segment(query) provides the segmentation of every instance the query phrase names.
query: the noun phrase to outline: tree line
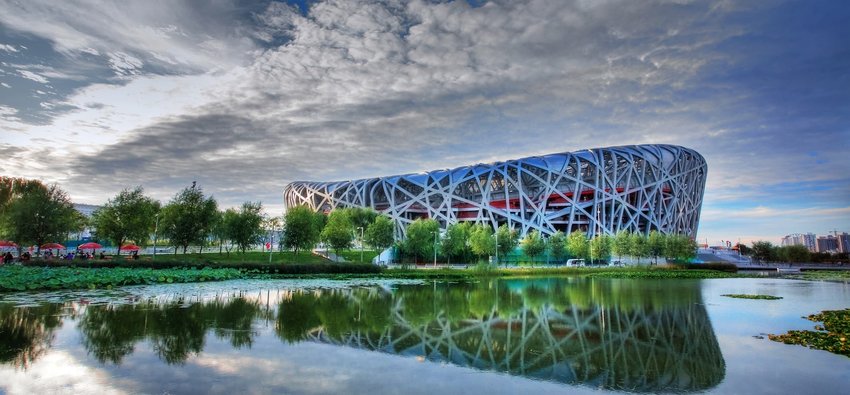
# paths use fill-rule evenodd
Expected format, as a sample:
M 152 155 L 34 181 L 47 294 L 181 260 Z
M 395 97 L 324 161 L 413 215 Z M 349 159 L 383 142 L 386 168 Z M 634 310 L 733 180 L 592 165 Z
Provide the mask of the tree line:
M 568 234 L 558 231 L 547 237 L 537 230 L 531 230 L 521 239 L 516 229 L 502 225 L 495 230 L 489 225 L 465 222 L 450 224 L 443 233 L 439 233 L 439 224 L 434 219 L 418 219 L 408 226 L 406 238 L 397 244 L 403 260 L 426 262 L 432 259 L 447 263 L 456 262 L 464 263 L 487 260 L 491 257 L 505 264 L 510 259 L 516 263 L 517 247 L 530 264 L 542 261 L 557 263 L 570 258 L 581 259 L 598 263 L 616 257 L 619 261 L 626 257 L 631 257 L 639 261 L 643 258 L 652 258 L 655 263 L 662 257 L 668 260 L 687 261 L 695 255 L 696 243 L 686 235 L 666 234 L 656 231 L 646 234 L 623 231 L 612 236 L 604 234 L 588 238 L 585 232 L 578 230 Z
M 432 219 L 417 219 L 407 227 L 405 239 L 395 241 L 395 223 L 387 216 L 366 208 L 340 208 L 327 213 L 318 213 L 305 206 L 291 207 L 283 217 L 264 217 L 262 202 L 245 202 L 238 208 L 220 210 L 214 197 L 205 195 L 203 189 L 195 183 L 180 191 L 164 205 L 145 194 L 143 187 L 127 188 L 98 208 L 88 220 L 74 209 L 67 194 L 55 185 L 45 186 L 39 181 L 3 178 L 0 183 L 0 236 L 11 239 L 22 245 L 41 245 L 47 242 L 64 240 L 69 233 L 90 225 L 97 240 L 109 240 L 115 247 L 131 243 L 146 245 L 164 240 L 176 253 L 181 249 L 185 253 L 190 245 L 204 247 L 217 243 L 220 254 L 235 249 L 243 253 L 261 241 L 267 230 L 283 232 L 277 246 L 298 252 L 311 249 L 320 241 L 337 253 L 351 248 L 356 240 L 379 251 L 395 245 L 403 261 L 427 262 L 436 259 L 445 263 L 484 261 L 492 256 L 500 262 L 506 262 L 509 255 L 515 258 L 517 247 L 531 263 L 540 261 L 561 262 L 569 258 L 585 259 L 591 261 L 607 261 L 614 257 L 620 260 L 627 256 L 637 259 L 651 258 L 657 263 L 659 257 L 682 261 L 692 258 L 696 247 L 695 242 L 684 235 L 667 235 L 654 230 L 648 234 L 621 232 L 614 235 L 599 235 L 589 239 L 582 230 L 566 234 L 559 232 L 546 236 L 533 229 L 520 239 L 517 230 L 503 225 L 494 230 L 490 225 L 463 222 L 450 225 L 441 233 L 439 222 Z
M 741 244 L 736 245 L 742 255 L 750 256 L 754 261 L 763 263 L 776 262 L 805 263 L 834 263 L 847 262 L 849 254 L 845 252 L 841 253 L 832 254 L 824 252 L 812 252 L 806 247 L 802 245 L 777 246 L 768 241 L 754 241 L 751 247 Z

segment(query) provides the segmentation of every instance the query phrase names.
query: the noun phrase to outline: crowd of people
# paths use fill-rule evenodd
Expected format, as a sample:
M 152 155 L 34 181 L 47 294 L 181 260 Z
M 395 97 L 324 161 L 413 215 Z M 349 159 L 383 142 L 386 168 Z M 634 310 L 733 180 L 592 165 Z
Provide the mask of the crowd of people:
M 72 260 L 76 259 L 81 260 L 88 260 L 97 258 L 101 260 L 112 259 L 112 255 L 107 255 L 105 251 L 101 250 L 99 254 L 96 256 L 93 251 L 78 250 L 72 251 L 68 251 L 66 255 L 56 254 L 55 256 L 51 250 L 47 250 L 41 254 L 42 259 L 47 260 L 51 260 L 55 257 L 65 260 Z M 9 264 L 15 262 L 29 262 L 32 258 L 32 254 L 28 251 L 24 251 L 17 259 L 10 250 L 3 254 L 0 264 Z M 138 260 L 140 258 L 137 251 L 132 251 L 128 259 Z

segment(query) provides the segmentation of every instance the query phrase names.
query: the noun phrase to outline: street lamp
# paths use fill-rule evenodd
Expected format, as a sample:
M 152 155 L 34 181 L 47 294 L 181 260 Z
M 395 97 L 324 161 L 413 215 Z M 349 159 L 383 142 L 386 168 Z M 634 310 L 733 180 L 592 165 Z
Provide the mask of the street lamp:
M 498 228 L 497 226 L 495 233 L 495 257 L 494 263 L 498 268 L 498 256 L 499 248 L 498 233 Z
M 270 235 L 269 240 L 269 251 L 270 255 L 269 256 L 269 262 L 271 265 L 272 261 L 273 249 L 274 234 L 275 228 L 274 224 L 271 220 L 270 223 L 271 231 Z
M 152 260 L 155 260 L 157 249 L 157 237 L 158 225 L 159 213 L 155 213 L 155 220 L 154 241 L 154 249 L 153 253 Z
M 363 263 L 363 233 L 364 229 L 362 226 L 357 228 L 360 230 L 360 263 Z
M 440 231 L 435 231 L 431 233 L 435 234 L 434 235 L 434 259 L 433 264 L 436 269 L 437 246 L 437 240 L 438 232 Z

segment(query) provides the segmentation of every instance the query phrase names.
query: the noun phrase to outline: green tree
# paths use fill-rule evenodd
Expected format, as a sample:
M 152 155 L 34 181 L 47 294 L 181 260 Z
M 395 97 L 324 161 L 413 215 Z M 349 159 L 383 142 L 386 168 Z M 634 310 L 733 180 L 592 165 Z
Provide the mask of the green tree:
M 263 233 L 262 202 L 244 202 L 238 211 L 231 209 L 225 212 L 225 225 L 227 238 L 238 247 L 243 255 L 251 245 L 256 244 L 260 239 Z
M 689 236 L 678 234 L 671 234 L 666 236 L 666 239 L 664 251 L 664 255 L 669 259 L 680 261 L 688 261 L 694 257 L 696 248 L 696 243 Z
M 178 247 L 182 247 L 184 254 L 190 244 L 203 244 L 207 236 L 211 233 L 218 212 L 216 200 L 212 197 L 205 197 L 201 188 L 194 181 L 191 186 L 184 189 L 180 192 L 163 208 L 161 224 L 164 234 L 169 238 L 171 243 L 175 248 L 175 255 Z
M 557 263 L 561 263 L 567 255 L 566 242 L 566 236 L 562 231 L 557 231 L 546 240 L 547 248 L 552 258 Z
M 365 231 L 376 219 L 379 215 L 376 211 L 370 208 L 354 207 L 342 209 L 346 211 L 354 229 L 363 228 L 364 232 L 364 239 L 365 237 Z
M 467 258 L 467 252 L 469 251 L 468 244 L 470 233 L 473 226 L 468 222 L 463 222 L 449 225 L 441 242 L 441 253 L 450 261 L 453 256 L 463 261 Z
M 350 216 L 350 212 L 343 210 L 335 210 L 330 213 L 326 224 L 320 235 L 321 240 L 331 247 L 335 252 L 339 257 L 339 250 L 348 249 L 352 246 L 354 228 Z
M 536 257 L 543 253 L 545 249 L 545 242 L 541 236 L 539 231 L 535 230 L 528 232 L 521 242 L 522 249 L 524 254 L 529 257 L 532 261 L 532 267 L 536 261 Z
M 320 239 L 321 232 L 324 226 L 324 215 L 313 212 L 308 206 L 297 206 L 288 209 L 284 216 L 284 228 L 283 243 L 285 247 L 293 250 L 296 256 L 301 249 L 310 250 Z
M 611 237 L 604 234 L 596 235 L 596 236 L 590 240 L 589 245 L 590 253 L 593 259 L 598 260 L 608 261 L 611 255 L 612 245 Z
M 479 261 L 483 260 L 487 257 L 494 254 L 496 250 L 492 227 L 482 224 L 475 224 L 470 231 L 469 242 L 469 247 L 474 255 L 479 258 Z
M 228 208 L 227 210 L 218 212 L 216 216 L 212 230 L 213 235 L 219 243 L 219 255 L 225 250 L 229 257 L 229 253 L 232 248 L 232 241 L 229 237 L 229 227 L 231 222 L 235 220 L 238 215 L 238 211 L 233 208 Z
M 646 236 L 640 233 L 631 233 L 630 240 L 629 255 L 633 257 L 637 258 L 637 263 L 640 264 L 640 259 L 649 256 L 649 250 L 647 241 Z
M 761 262 L 769 262 L 774 260 L 776 255 L 775 248 L 771 242 L 767 241 L 754 241 L 752 249 L 752 256 L 756 261 Z
M 665 248 L 666 239 L 666 235 L 656 230 L 652 230 L 649 234 L 646 240 L 647 248 L 650 256 L 654 258 L 654 262 L 657 266 L 658 262 L 658 257 L 664 254 Z
M 783 260 L 793 263 L 802 263 L 811 261 L 811 253 L 805 246 L 801 245 L 792 245 L 779 248 L 778 253 L 779 257 Z
M 365 243 L 380 251 L 384 250 L 392 245 L 394 241 L 394 223 L 390 217 L 383 215 L 379 215 L 366 228 L 364 236 Z
M 567 238 L 566 245 L 567 243 L 567 248 L 572 256 L 576 258 L 584 259 L 588 259 L 589 247 L 589 243 L 585 233 L 579 230 L 575 230 Z
M 2 219 L 4 236 L 15 241 L 19 244 L 19 252 L 25 244 L 36 244 L 40 249 L 40 245 L 48 242 L 64 240 L 69 232 L 81 230 L 85 222 L 85 218 L 73 206 L 67 194 L 54 184 L 49 186 L 36 186 L 28 187 L 17 196 L 11 199 L 4 210 Z
M 630 251 L 631 239 L 631 234 L 627 231 L 619 231 L 614 237 L 612 241 L 612 253 L 617 256 L 621 263 L 624 255 L 629 255 Z
M 519 244 L 519 236 L 517 231 L 513 228 L 509 228 L 507 224 L 503 224 L 496 231 L 496 237 L 498 253 L 500 259 L 507 263 L 507 256 L 514 251 Z
M 434 219 L 417 219 L 407 227 L 407 234 L 403 244 L 403 249 L 405 253 L 423 261 L 433 256 L 435 252 L 435 248 L 439 248 L 437 241 L 435 244 L 435 236 L 438 240 L 439 232 L 439 224 Z
M 160 203 L 154 199 L 145 195 L 142 187 L 138 186 L 132 189 L 124 189 L 118 195 L 111 199 L 103 206 L 94 211 L 91 221 L 98 239 L 107 239 L 113 242 L 116 246 L 120 247 L 127 241 L 132 241 L 138 244 L 146 244 L 150 235 L 154 229 L 156 216 L 160 209 Z

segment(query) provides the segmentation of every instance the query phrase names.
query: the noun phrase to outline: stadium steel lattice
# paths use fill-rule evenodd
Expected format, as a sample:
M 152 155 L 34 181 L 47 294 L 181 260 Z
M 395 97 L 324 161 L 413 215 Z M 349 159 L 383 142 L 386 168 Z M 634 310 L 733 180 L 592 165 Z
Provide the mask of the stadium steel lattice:
M 695 237 L 697 230 L 707 171 L 705 159 L 694 150 L 674 145 L 637 145 L 593 149 L 427 172 L 338 182 L 292 182 L 285 187 L 284 198 L 287 207 L 305 205 L 317 211 L 327 212 L 339 207 L 369 207 L 387 215 L 396 222 L 397 236 L 403 236 L 406 226 L 419 218 L 434 218 L 444 228 L 449 224 L 465 221 L 488 223 L 495 227 L 505 223 L 519 230 L 523 235 L 534 228 L 547 235 L 559 230 L 569 233 L 576 230 L 585 231 L 590 236 L 603 233 L 612 234 L 622 230 L 644 233 L 655 230 L 665 233 L 676 233 Z

